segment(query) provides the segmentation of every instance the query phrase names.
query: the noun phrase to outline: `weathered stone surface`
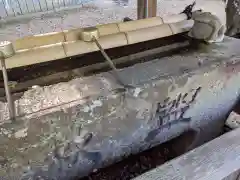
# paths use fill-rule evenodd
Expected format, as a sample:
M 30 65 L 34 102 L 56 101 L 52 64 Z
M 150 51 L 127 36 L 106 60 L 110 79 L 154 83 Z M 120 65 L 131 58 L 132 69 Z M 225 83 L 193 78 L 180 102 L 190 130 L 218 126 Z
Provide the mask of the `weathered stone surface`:
M 240 19 L 240 1 L 238 0 L 230 0 L 226 1 L 228 2 L 226 10 L 227 16 L 227 30 L 226 34 L 229 36 L 239 36 L 240 30 L 240 25 L 239 27 Z
M 37 94 L 32 94 L 30 103 L 21 110 L 32 114 L 18 119 L 16 123 L 11 123 L 2 119 L 0 135 L 0 176 L 9 179 L 48 179 L 66 180 L 77 176 L 81 177 L 96 169 L 118 161 L 124 156 L 144 150 L 173 138 L 190 129 L 195 130 L 198 134 L 192 147 L 212 138 L 219 134 L 225 122 L 225 118 L 236 102 L 240 92 L 240 86 L 238 82 L 240 77 L 240 61 L 238 48 L 240 41 L 227 38 L 223 43 L 203 47 L 197 52 L 185 52 L 179 55 L 155 60 L 150 62 L 135 65 L 120 71 L 120 75 L 130 84 L 136 88 L 125 89 L 116 83 L 110 73 L 104 73 L 94 76 L 74 80 L 69 84 L 75 84 L 81 95 L 77 101 L 57 107 L 59 101 L 55 101 L 55 107 L 51 107 L 52 97 L 57 97 L 62 93 L 62 89 L 57 89 L 58 85 L 46 87 Z M 38 112 L 42 105 L 48 109 Z M 71 89 L 65 89 L 65 93 L 72 93 Z

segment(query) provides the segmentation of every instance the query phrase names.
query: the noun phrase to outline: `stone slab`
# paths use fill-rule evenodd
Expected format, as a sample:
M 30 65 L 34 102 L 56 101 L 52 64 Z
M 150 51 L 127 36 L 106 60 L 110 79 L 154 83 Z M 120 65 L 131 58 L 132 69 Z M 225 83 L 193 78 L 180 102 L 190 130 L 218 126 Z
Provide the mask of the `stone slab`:
M 167 163 L 138 177 L 132 180 L 240 180 L 240 140 L 239 142 L 240 135 L 240 128 L 233 131 L 223 135 L 208 143 L 207 143 L 200 147 L 193 150 L 188 153 L 168 162 Z

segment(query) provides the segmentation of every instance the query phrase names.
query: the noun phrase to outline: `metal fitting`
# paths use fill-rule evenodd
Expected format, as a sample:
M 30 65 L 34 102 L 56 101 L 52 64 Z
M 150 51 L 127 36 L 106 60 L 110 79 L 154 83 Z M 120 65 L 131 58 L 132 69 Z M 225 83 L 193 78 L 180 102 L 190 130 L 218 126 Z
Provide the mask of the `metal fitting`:
M 93 27 L 88 27 L 90 28 L 84 28 L 82 32 L 81 33 L 81 39 L 86 42 L 90 42 L 94 41 L 94 37 L 95 39 L 99 39 L 99 32 L 97 28 Z
M 15 53 L 15 52 L 12 42 L 7 41 L 4 41 L 0 42 L 0 53 L 1 51 L 0 56 L 0 58 L 8 58 L 14 55 Z

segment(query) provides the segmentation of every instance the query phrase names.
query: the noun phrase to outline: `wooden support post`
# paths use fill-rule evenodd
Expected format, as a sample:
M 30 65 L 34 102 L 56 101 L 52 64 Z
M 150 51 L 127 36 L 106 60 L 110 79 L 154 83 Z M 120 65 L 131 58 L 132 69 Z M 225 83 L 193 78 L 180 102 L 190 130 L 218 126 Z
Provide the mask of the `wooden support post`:
M 12 99 L 11 92 L 8 84 L 8 80 L 7 69 L 5 63 L 5 58 L 1 57 L 0 59 L 1 67 L 3 75 L 4 83 L 5 92 L 8 105 L 9 111 L 9 113 L 10 119 L 14 121 L 16 116 L 15 112 L 15 108 L 14 101 Z
M 150 17 L 154 17 L 156 16 L 157 8 L 157 0 L 138 0 L 137 7 L 137 15 L 138 19 L 142 19 Z
M 15 53 L 12 43 L 8 41 L 2 41 L 4 42 L 0 42 L 0 64 L 3 76 L 4 83 L 4 87 L 7 101 L 8 102 L 9 114 L 11 120 L 14 121 L 16 116 L 15 109 L 15 105 L 13 100 L 12 99 L 11 93 L 8 82 L 8 77 L 7 70 L 5 62 L 5 59 L 14 55 Z
M 157 13 L 157 0 L 148 0 L 148 17 L 156 17 Z
M 146 11 L 145 13 L 147 5 L 147 0 L 138 0 L 137 3 L 137 15 L 138 19 L 142 19 L 146 18 Z

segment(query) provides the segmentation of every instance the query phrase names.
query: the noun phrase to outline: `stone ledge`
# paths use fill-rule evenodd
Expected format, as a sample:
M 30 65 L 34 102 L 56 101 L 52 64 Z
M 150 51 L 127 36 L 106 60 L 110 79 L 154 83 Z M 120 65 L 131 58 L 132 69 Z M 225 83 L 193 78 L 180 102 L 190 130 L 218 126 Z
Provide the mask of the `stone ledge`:
M 240 128 L 233 131 L 223 135 L 212 141 L 190 152 L 161 166 L 138 177 L 133 179 L 134 180 L 182 180 L 239 180 L 240 164 L 240 140 L 239 142 L 240 134 Z

